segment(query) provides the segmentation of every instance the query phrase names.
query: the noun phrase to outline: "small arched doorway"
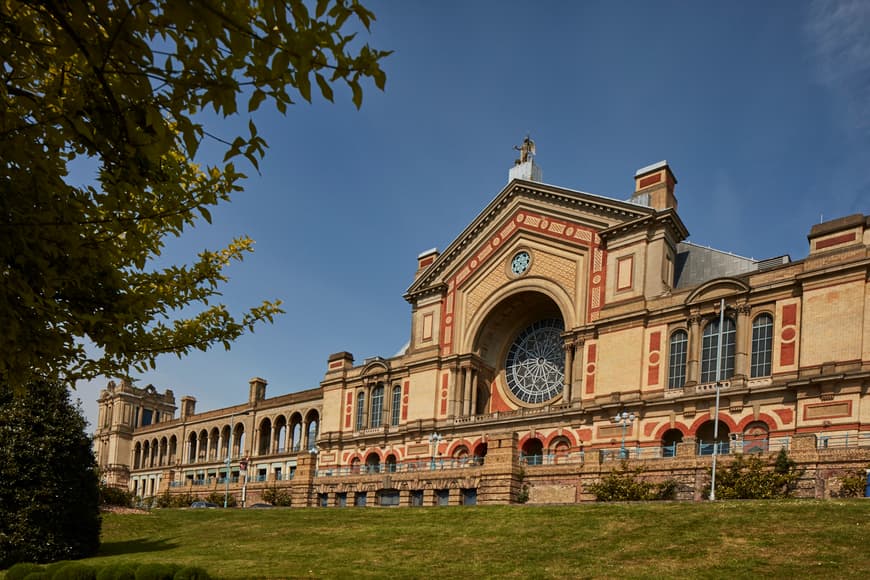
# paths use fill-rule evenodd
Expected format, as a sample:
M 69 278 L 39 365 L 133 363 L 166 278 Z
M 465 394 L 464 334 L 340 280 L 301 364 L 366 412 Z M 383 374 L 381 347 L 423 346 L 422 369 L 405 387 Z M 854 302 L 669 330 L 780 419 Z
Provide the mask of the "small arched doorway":
M 523 444 L 521 451 L 521 458 L 523 462 L 529 465 L 541 465 L 543 462 L 543 444 L 539 438 L 531 438 Z
M 743 453 L 747 454 L 756 453 L 764 453 L 768 451 L 769 447 L 769 427 L 764 421 L 755 421 L 748 424 L 743 432 Z
M 661 444 L 661 451 L 662 457 L 675 457 L 676 455 L 677 444 L 682 443 L 683 439 L 683 434 L 681 430 L 674 428 L 668 430 L 662 435 Z
M 710 420 L 701 425 L 697 430 L 696 435 L 698 443 L 698 455 L 712 455 L 715 449 L 718 454 L 728 454 L 730 450 L 730 429 L 727 424 L 722 421 L 718 421 L 718 434 L 714 438 L 714 430 L 715 426 L 714 422 Z

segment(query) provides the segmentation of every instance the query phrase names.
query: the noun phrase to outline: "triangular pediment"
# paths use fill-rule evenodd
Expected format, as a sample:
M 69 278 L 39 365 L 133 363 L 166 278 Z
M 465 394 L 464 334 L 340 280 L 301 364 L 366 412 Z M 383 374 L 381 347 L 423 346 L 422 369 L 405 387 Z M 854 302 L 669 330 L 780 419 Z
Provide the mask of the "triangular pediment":
M 461 282 L 468 273 L 497 252 L 514 236 L 524 233 L 531 235 L 549 237 L 564 243 L 590 247 L 601 243 L 597 233 L 625 223 L 633 222 L 656 214 L 656 210 L 619 200 L 535 182 L 512 180 L 462 233 L 419 275 L 406 294 L 407 299 L 441 289 L 451 280 Z

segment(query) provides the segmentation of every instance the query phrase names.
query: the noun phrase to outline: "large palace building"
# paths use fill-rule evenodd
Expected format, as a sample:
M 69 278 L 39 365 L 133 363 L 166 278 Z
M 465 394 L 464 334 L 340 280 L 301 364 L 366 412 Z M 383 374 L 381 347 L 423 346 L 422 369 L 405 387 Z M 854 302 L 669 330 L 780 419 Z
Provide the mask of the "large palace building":
M 505 187 L 446 250 L 420 253 L 414 280 L 404 297 L 411 305 L 410 342 L 397 357 L 357 360 L 347 351 L 330 355 L 319 387 L 270 398 L 263 378 L 250 379 L 248 401 L 228 408 L 197 413 L 193 397 L 181 397 L 179 412 L 173 391 L 110 382 L 100 397 L 95 450 L 106 480 L 145 497 L 166 493 L 201 497 L 225 490 L 250 506 L 268 490 L 284 490 L 294 505 L 464 505 L 514 502 L 569 503 L 593 499 L 586 487 L 625 460 L 644 467 L 649 478 L 675 478 L 681 499 L 699 499 L 708 485 L 713 451 L 726 463 L 738 454 L 770 454 L 785 448 L 805 469 L 798 494 L 817 497 L 836 496 L 839 476 L 870 466 L 870 216 L 854 215 L 811 226 L 807 258 L 793 262 L 785 255 L 758 261 L 686 242 L 688 232 L 677 211 L 676 178 L 665 161 L 637 170 L 633 195 L 626 201 L 543 184 L 528 139 Z

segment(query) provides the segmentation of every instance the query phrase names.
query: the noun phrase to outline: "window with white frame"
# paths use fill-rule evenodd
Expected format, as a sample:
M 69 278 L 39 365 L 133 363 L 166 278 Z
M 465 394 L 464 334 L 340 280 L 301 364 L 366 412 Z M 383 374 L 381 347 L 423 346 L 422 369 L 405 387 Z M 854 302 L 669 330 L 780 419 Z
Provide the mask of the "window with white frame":
M 773 327 L 773 319 L 771 315 L 765 313 L 758 316 L 753 320 L 752 329 L 752 335 L 750 375 L 752 378 L 769 376 L 771 372 L 772 349 Z
M 686 378 L 686 369 L 687 355 L 688 335 L 685 330 L 678 330 L 671 334 L 669 344 L 669 357 L 668 388 L 680 388 L 684 385 Z
M 701 383 L 708 383 L 717 381 L 717 356 L 719 356 L 718 342 L 719 332 L 719 318 L 715 318 L 705 326 L 702 336 L 701 365 Z M 736 340 L 736 326 L 733 318 L 725 317 L 722 332 L 721 367 L 721 376 L 723 380 L 731 377 L 734 372 L 734 364 Z

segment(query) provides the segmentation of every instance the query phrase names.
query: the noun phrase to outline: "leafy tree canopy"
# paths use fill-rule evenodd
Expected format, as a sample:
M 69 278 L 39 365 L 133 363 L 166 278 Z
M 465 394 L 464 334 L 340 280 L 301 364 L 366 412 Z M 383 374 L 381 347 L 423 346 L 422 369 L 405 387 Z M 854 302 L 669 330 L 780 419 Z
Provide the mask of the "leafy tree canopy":
M 251 120 L 247 135 L 214 137 L 202 123 L 202 110 L 229 117 L 243 108 L 252 113 L 266 101 L 282 112 L 297 100 L 311 101 L 314 90 L 331 102 L 335 85 L 347 84 L 354 104 L 360 107 L 366 78 L 383 90 L 386 79 L 380 63 L 389 54 L 354 40 L 356 32 L 367 31 L 375 16 L 355 0 L 71 0 L 31 1 L 0 0 L 0 168 L 0 381 L 23 385 L 40 377 L 89 378 L 99 375 L 121 375 L 153 366 L 160 353 L 182 354 L 230 341 L 280 312 L 280 301 L 265 302 L 236 317 L 217 301 L 227 265 L 252 250 L 252 240 L 240 236 L 222 250 L 202 252 L 194 263 L 160 268 L 154 265 L 168 239 L 179 236 L 200 219 L 210 221 L 209 209 L 236 193 L 244 176 L 232 162 L 242 156 L 256 167 L 266 145 Z M 210 137 L 223 144 L 226 153 L 221 165 L 201 167 L 193 162 L 201 142 Z M 98 175 L 93 187 L 70 183 L 70 164 L 82 156 L 98 164 Z M 85 341 L 99 349 L 96 356 L 85 351 Z

